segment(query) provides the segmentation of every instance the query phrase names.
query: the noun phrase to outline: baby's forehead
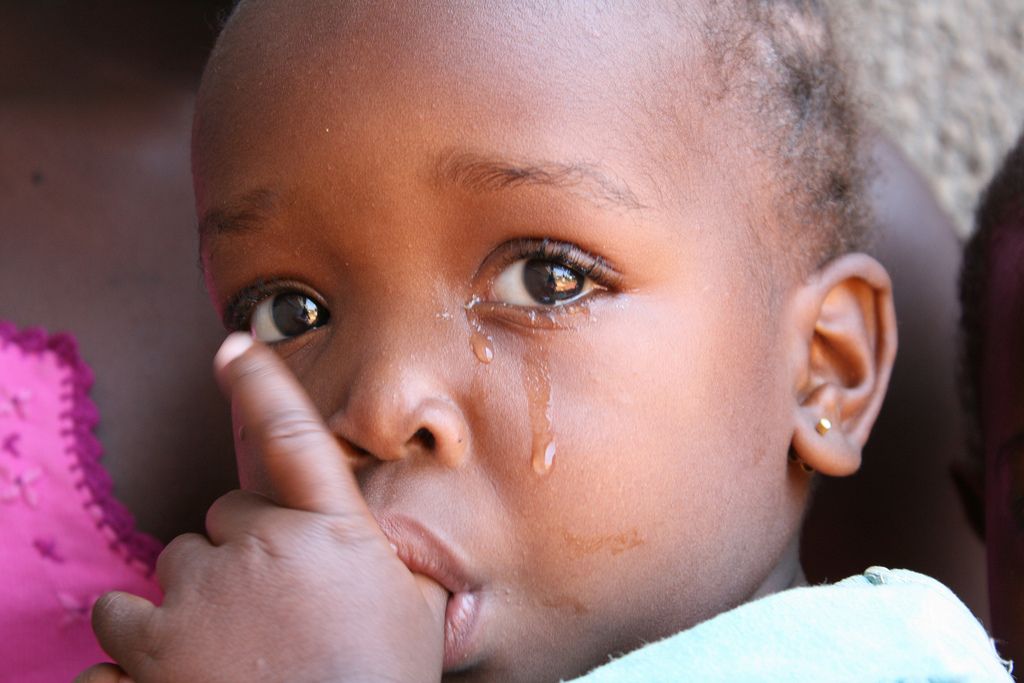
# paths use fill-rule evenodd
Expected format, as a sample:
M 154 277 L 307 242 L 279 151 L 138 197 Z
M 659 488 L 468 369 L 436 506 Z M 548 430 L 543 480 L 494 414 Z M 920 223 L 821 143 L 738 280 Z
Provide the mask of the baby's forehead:
M 220 114 L 230 120 L 257 110 L 305 109 L 307 114 L 319 114 L 318 105 L 356 98 L 366 103 L 366 115 L 388 117 L 386 94 L 419 95 L 420 110 L 394 112 L 422 119 L 451 115 L 443 109 L 458 107 L 479 121 L 501 116 L 507 126 L 527 126 L 539 116 L 560 114 L 570 135 L 580 112 L 599 113 L 607 133 L 627 122 L 647 139 L 665 128 L 677 128 L 680 107 L 698 99 L 689 96 L 706 77 L 706 70 L 697 67 L 703 58 L 703 36 L 689 11 L 663 11 L 655 4 L 643 11 L 633 4 L 451 3 L 409 2 L 398 10 L 390 3 L 289 2 L 268 0 L 243 3 L 229 22 L 207 69 L 200 104 L 201 124 Z
M 253 178 L 252 189 L 280 186 L 289 169 L 320 167 L 337 179 L 367 179 L 383 157 L 399 155 L 422 175 L 435 158 L 454 150 L 512 162 L 506 166 L 548 173 L 548 168 L 568 169 L 567 179 L 582 168 L 626 188 L 634 204 L 669 210 L 680 226 L 750 223 L 739 212 L 766 212 L 778 192 L 754 156 L 756 132 L 711 93 L 719 88 L 705 20 L 691 3 L 683 9 L 632 3 L 407 3 L 398 12 L 391 3 L 289 2 L 244 2 L 229 22 L 207 68 L 200 93 L 193 148 L 199 214 L 234 198 L 222 189 L 239 178 Z
M 487 54 L 514 59 L 536 52 L 557 62 L 583 54 L 593 57 L 600 53 L 625 62 L 650 48 L 685 50 L 690 42 L 705 42 L 710 13 L 703 11 L 704 3 L 699 0 L 683 4 L 642 0 L 626 3 L 528 3 L 498 0 L 484 3 L 454 3 L 437 0 L 411 0 L 385 3 L 361 1 L 343 2 L 324 0 L 250 0 L 241 2 L 231 16 L 222 37 L 241 45 L 258 36 L 263 44 L 250 46 L 264 52 L 276 44 L 288 44 L 292 50 L 303 50 L 310 56 L 325 49 L 333 51 L 351 44 L 363 50 L 377 46 L 380 52 L 399 57 L 410 52 L 429 60 L 439 54 L 452 65 L 464 58 L 478 59 Z

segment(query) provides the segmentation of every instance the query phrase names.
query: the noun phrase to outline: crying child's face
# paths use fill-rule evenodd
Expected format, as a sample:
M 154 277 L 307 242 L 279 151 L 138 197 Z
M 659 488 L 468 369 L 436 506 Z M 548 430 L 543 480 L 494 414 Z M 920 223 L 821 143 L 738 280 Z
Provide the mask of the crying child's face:
M 765 256 L 751 232 L 770 216 L 766 186 L 743 143 L 746 132 L 703 94 L 707 78 L 697 24 L 674 15 L 569 6 L 543 11 L 511 3 L 386 5 L 272 1 L 244 4 L 229 26 L 206 74 L 197 116 L 194 164 L 204 263 L 214 302 L 230 327 L 249 328 L 287 360 L 340 440 L 352 448 L 365 498 L 387 534 L 411 545 L 452 594 L 445 670 L 469 680 L 547 680 L 571 675 L 742 602 L 770 582 L 798 527 L 803 498 L 790 480 L 786 461 L 793 388 Z M 244 485 L 261 487 L 243 454 L 239 464 Z

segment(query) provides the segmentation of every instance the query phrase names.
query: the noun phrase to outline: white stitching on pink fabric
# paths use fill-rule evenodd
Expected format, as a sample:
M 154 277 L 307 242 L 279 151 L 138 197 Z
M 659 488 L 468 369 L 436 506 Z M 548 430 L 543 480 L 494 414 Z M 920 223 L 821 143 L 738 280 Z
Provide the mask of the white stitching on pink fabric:
M 60 364 L 69 369 L 68 396 L 71 406 L 64 416 L 71 421 L 67 433 L 73 437 L 67 451 L 75 463 L 71 468 L 81 476 L 75 487 L 88 492 L 87 508 L 96 508 L 100 514 L 98 525 L 110 529 L 115 538 L 113 545 L 122 550 L 129 564 L 138 563 L 147 577 L 152 575 L 162 544 L 154 538 L 137 530 L 130 512 L 113 496 L 111 479 L 101 463 L 102 447 L 93 432 L 98 420 L 98 412 L 88 394 L 93 382 L 92 370 L 79 358 L 76 341 L 68 334 L 49 335 L 40 328 L 17 329 L 14 325 L 0 321 L 0 349 L 12 344 L 25 354 L 52 352 Z M 7 478 L 8 486 L 0 495 L 0 500 L 21 499 L 32 507 L 38 502 L 32 487 L 43 473 L 29 470 L 14 475 L 0 467 L 0 477 Z M 0 417 L 11 416 L 24 420 L 28 414 L 26 408 L 32 399 L 31 392 L 24 390 L 6 391 L 1 387 L 3 394 L 0 404 Z
M 99 597 L 98 595 L 92 595 L 84 597 L 80 597 L 64 592 L 57 592 L 57 598 L 64 611 L 64 615 L 62 626 L 68 626 L 80 622 L 88 622 L 90 619 L 92 607 Z

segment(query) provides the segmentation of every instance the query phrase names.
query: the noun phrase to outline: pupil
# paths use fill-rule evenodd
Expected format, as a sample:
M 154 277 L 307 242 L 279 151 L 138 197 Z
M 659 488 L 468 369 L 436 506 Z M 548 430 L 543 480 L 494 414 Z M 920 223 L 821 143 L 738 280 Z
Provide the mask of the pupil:
M 326 322 L 326 316 L 322 315 L 316 303 L 308 297 L 297 294 L 291 294 L 277 297 L 274 301 L 272 307 L 272 315 L 274 324 L 281 333 L 286 336 L 296 336 L 305 332 Z
M 584 283 L 583 277 L 571 268 L 561 264 L 538 259 L 532 259 L 525 264 L 523 278 L 525 287 L 529 295 L 538 302 L 544 304 L 553 304 L 572 299 L 582 291 Z

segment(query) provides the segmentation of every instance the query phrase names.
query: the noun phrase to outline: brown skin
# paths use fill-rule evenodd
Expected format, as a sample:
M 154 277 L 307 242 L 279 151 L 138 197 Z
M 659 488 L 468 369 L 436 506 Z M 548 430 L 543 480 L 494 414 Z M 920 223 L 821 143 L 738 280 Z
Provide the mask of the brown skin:
M 786 258 L 773 239 L 753 241 L 747 227 L 773 221 L 770 162 L 749 152 L 750 126 L 724 108 L 705 110 L 700 40 L 670 17 L 605 14 L 540 16 L 498 6 L 444 11 L 417 2 L 395 18 L 372 6 L 350 14 L 311 3 L 244 4 L 209 67 L 198 105 L 194 164 L 199 215 L 208 227 L 202 255 L 217 308 L 254 283 L 284 278 L 331 313 L 327 324 L 275 346 L 344 451 L 356 457 L 360 489 L 374 519 L 413 518 L 462 559 L 480 609 L 471 644 L 448 671 L 459 680 L 545 680 L 576 675 L 624 651 L 801 580 L 796 539 L 811 479 L 786 458 L 789 450 L 824 475 L 851 474 L 879 409 L 896 346 L 889 276 L 867 255 L 848 255 L 813 271 L 764 265 Z M 395 558 L 353 543 L 288 544 L 284 518 L 294 510 L 268 509 L 264 528 L 283 544 L 268 562 L 302 555 L 308 566 L 241 574 L 230 595 L 273 595 L 268 580 L 288 599 L 159 607 L 160 623 L 189 625 L 139 633 L 113 600 L 98 607 L 98 632 L 109 651 L 157 653 L 145 671 L 120 660 L 139 681 L 157 681 L 243 661 L 253 651 L 271 652 L 277 674 L 308 665 L 315 648 L 282 647 L 282 632 L 304 646 L 328 636 L 339 644 L 411 634 L 424 602 L 409 574 L 389 584 Z M 520 238 L 551 238 L 605 259 L 617 272 L 588 296 L 534 318 L 498 284 L 510 265 L 525 256 L 508 245 Z M 587 163 L 631 192 L 625 206 L 589 180 L 521 183 L 487 190 L 437 172 L 456 150 L 517 164 Z M 369 621 L 376 605 L 325 615 L 319 582 L 336 561 L 353 563 L 374 590 L 406 595 L 409 612 Z M 289 507 L 281 472 L 266 462 L 267 436 L 247 431 L 239 462 L 243 485 Z M 193 572 L 217 562 L 169 560 L 161 577 L 170 594 L 185 594 Z M 531 468 L 533 434 L 546 432 L 545 410 L 557 449 L 551 471 L 541 477 Z M 248 426 L 239 404 L 268 402 L 275 386 L 256 381 L 235 390 L 236 420 Z M 396 651 L 370 646 L 343 674 L 373 671 Z M 493 341 L 495 360 L 483 365 L 472 352 L 473 319 Z M 211 653 L 213 643 L 227 614 L 241 636 Z M 658 42 L 678 46 L 669 61 L 651 51 Z M 280 618 L 305 630 L 259 630 Z M 550 381 L 550 409 L 536 388 L 540 375 Z M 331 462 L 334 444 L 321 446 L 313 464 Z M 823 416 L 835 426 L 823 437 L 814 428 Z M 346 586 L 349 573 L 329 575 Z
M 5 93 L 2 110 L 0 200 L 6 254 L 0 291 L 33 295 L 1 297 L 4 316 L 20 323 L 74 331 L 98 377 L 93 396 L 101 410 L 106 465 L 141 526 L 167 540 L 186 529 L 200 529 L 207 503 L 234 482 L 226 411 L 214 394 L 207 361 L 221 336 L 196 283 L 194 240 L 179 239 L 193 224 L 186 148 L 194 88 L 212 36 L 214 10 L 176 1 L 144 3 L 108 2 L 101 6 L 13 4 L 0 7 Z M 887 141 L 871 143 L 871 154 L 881 171 L 874 176 L 872 199 L 883 230 L 874 253 L 893 275 L 903 349 L 894 370 L 889 396 L 865 451 L 865 468 L 855 477 L 822 481 L 800 548 L 811 583 L 844 576 L 872 563 L 916 568 L 943 580 L 982 617 L 987 613 L 980 541 L 972 538 L 955 504 L 944 465 L 962 451 L 951 373 L 934 372 L 952 365 L 955 312 L 950 307 L 960 250 L 948 218 L 934 209 L 935 202 L 917 174 Z M 175 301 L 154 314 L 153 301 Z M 153 365 L 157 355 L 175 362 Z M 33 184 L 33 170 L 41 171 L 40 184 Z M 895 519 L 889 512 L 896 504 L 902 511 Z
M 1024 352 L 1024 255 L 1024 229 L 1008 226 L 994 230 L 988 256 L 987 300 L 985 304 L 985 341 L 982 357 L 979 405 L 983 407 L 981 423 L 986 465 L 985 498 L 986 504 L 985 525 L 993 631 L 1001 640 L 1000 653 L 1017 661 L 1024 660 L 1024 536 L 1022 532 L 1022 501 L 1024 497 Z
M 228 338 L 216 360 L 219 381 L 232 399 L 235 420 L 246 427 L 246 455 L 260 464 L 274 490 L 274 501 L 249 491 L 234 491 L 219 499 L 207 513 L 208 538 L 194 534 L 179 536 L 161 555 L 156 571 L 167 592 L 160 609 L 142 598 L 122 593 L 107 594 L 94 607 L 93 624 L 102 646 L 139 682 L 294 680 L 305 681 L 353 680 L 388 681 L 438 680 L 441 673 L 444 611 L 448 595 L 436 582 L 410 574 L 377 526 L 359 491 L 348 465 L 349 453 L 334 439 L 292 375 L 271 352 L 244 334 Z M 120 671 L 101 665 L 81 674 L 79 681 L 111 681 Z M 294 587 L 300 586 L 308 599 L 293 600 Z

